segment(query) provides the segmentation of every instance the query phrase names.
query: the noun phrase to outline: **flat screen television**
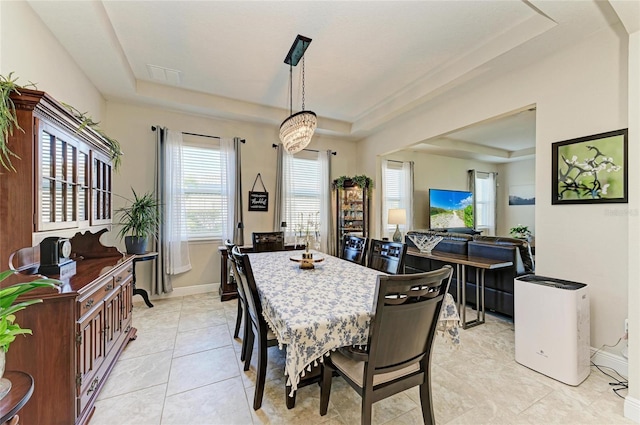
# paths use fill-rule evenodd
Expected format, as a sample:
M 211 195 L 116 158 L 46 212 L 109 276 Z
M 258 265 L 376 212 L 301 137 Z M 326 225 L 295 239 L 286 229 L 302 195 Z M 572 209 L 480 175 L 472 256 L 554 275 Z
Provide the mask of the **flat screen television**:
M 429 189 L 429 227 L 438 229 L 441 228 L 462 228 L 460 227 L 474 228 L 473 206 L 474 201 L 473 193 L 468 191 L 461 191 L 437 189 Z

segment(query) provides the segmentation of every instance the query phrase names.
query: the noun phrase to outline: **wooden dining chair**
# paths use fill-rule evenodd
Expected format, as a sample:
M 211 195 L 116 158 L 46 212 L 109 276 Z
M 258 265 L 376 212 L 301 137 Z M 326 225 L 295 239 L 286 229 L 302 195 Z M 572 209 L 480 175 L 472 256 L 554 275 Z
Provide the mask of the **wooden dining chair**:
M 366 264 L 365 263 L 366 256 L 368 245 L 368 240 L 369 239 L 352 235 L 345 235 L 343 241 L 342 247 L 342 251 L 340 255 L 340 258 L 362 265 Z
M 228 238 L 224 243 L 227 250 L 229 263 L 230 265 L 231 271 L 236 281 L 236 284 L 238 296 L 237 314 L 234 332 L 234 338 L 238 338 L 241 324 L 244 324 L 243 333 L 241 353 L 241 361 L 245 362 L 246 354 L 247 336 L 250 331 L 250 326 L 247 317 L 246 297 L 243 285 L 239 282 L 239 278 L 235 259 L 232 254 L 232 251 L 235 246 Z
M 367 267 L 371 268 L 391 274 L 403 274 L 404 270 L 404 262 L 407 249 L 407 245 L 400 242 L 387 241 L 372 239 L 370 244 L 367 263 Z
M 253 246 L 253 252 L 262 252 L 281 251 L 285 250 L 284 239 L 284 232 L 280 231 L 275 232 L 253 232 L 252 236 Z
M 337 372 L 351 385 L 362 398 L 361 413 L 361 425 L 371 424 L 373 403 L 416 386 L 420 386 L 420 395 L 424 424 L 435 425 L 431 393 L 431 356 L 438 319 L 451 278 L 452 266 L 446 265 L 441 269 L 425 273 L 402 275 L 382 275 L 378 276 L 367 350 L 343 348 L 331 353 L 330 357 L 324 360 L 321 384 L 320 415 L 325 416 L 328 409 L 333 373 Z
M 232 249 L 232 254 L 238 274 L 238 283 L 243 286 L 246 301 L 245 304 L 247 311 L 246 317 L 249 324 L 246 340 L 244 367 L 245 371 L 249 370 L 253 351 L 254 340 L 257 339 L 258 351 L 258 358 L 255 389 L 254 394 L 253 409 L 257 410 L 261 407 L 265 385 L 267 361 L 267 351 L 268 347 L 279 345 L 277 339 L 266 322 L 262 314 L 262 305 L 258 293 L 251 265 L 250 260 L 247 254 L 242 254 L 237 246 Z

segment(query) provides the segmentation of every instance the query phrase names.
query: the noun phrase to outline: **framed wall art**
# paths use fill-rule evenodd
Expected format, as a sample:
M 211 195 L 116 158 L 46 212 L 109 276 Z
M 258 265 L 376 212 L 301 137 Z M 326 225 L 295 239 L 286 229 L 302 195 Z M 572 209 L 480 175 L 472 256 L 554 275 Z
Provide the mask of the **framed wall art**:
M 552 204 L 628 203 L 628 129 L 622 129 L 614 131 L 558 142 L 552 144 Z

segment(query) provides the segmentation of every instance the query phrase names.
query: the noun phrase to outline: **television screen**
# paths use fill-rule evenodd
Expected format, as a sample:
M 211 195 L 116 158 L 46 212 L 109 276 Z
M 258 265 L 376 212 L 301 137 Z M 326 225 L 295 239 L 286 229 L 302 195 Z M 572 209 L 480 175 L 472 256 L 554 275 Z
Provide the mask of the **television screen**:
M 461 227 L 474 228 L 473 205 L 473 193 L 468 191 L 461 191 L 434 189 L 429 189 L 429 224 L 430 228 L 444 228 Z

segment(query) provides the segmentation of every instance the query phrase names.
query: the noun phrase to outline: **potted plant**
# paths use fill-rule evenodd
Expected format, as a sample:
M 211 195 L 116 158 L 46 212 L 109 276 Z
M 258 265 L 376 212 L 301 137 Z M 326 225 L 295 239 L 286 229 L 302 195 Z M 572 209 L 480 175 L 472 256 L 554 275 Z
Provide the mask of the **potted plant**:
M 19 283 L 9 286 L 0 289 L 0 399 L 7 393 L 11 387 L 10 382 L 2 377 L 4 373 L 6 352 L 8 352 L 10 344 L 15 340 L 17 335 L 22 335 L 33 334 L 30 329 L 21 328 L 15 321 L 15 313 L 33 304 L 42 302 L 41 298 L 19 302 L 15 302 L 19 296 L 37 288 L 46 287 L 56 287 L 61 283 L 59 280 L 44 278 L 39 278 L 33 281 L 24 283 Z M 8 270 L 0 273 L 0 283 L 10 276 L 17 272 L 13 270 Z
M 514 238 L 523 239 L 528 239 L 531 235 L 531 233 L 527 226 L 519 224 L 510 229 L 510 233 Z
M 147 252 L 148 237 L 156 237 L 159 221 L 159 205 L 153 193 L 148 192 L 141 196 L 139 196 L 132 187 L 133 200 L 127 200 L 131 204 L 117 210 L 116 213 L 119 217 L 121 227 L 118 235 L 121 239 L 124 238 L 127 253 L 132 254 L 142 254 Z

